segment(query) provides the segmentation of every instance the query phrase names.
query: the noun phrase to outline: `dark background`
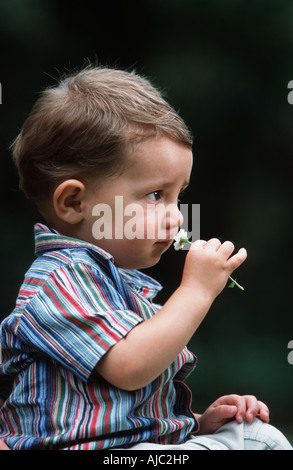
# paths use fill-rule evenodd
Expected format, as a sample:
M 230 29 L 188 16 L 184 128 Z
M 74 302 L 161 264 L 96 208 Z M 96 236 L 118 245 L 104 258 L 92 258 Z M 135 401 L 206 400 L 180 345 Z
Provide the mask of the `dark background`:
M 246 291 L 225 288 L 189 345 L 198 357 L 198 369 L 188 381 L 194 395 L 194 410 L 200 412 L 219 396 L 227 393 L 254 394 L 270 406 L 272 422 L 293 436 L 293 366 L 288 363 L 288 342 L 293 339 L 292 300 L 292 214 L 293 106 L 288 103 L 288 82 L 293 79 L 293 3 L 289 0 L 189 0 L 92 1 L 74 2 L 67 0 L 0 0 L 1 70 L 2 102 L 0 106 L 1 170 L 1 319 L 13 309 L 17 292 L 25 271 L 33 260 L 33 224 L 41 219 L 32 205 L 18 190 L 18 180 L 8 149 L 41 89 L 54 83 L 60 72 L 82 67 L 86 59 L 108 65 L 135 70 L 153 79 L 154 84 L 165 90 L 168 100 L 181 114 L 195 135 L 194 155 L 195 161 L 191 185 L 182 203 L 201 203 L 201 238 L 231 239 L 238 248 L 246 246 L 249 258 L 235 275 Z M 180 280 L 185 254 L 171 249 L 162 259 L 161 263 L 148 271 L 166 286 L 159 300 L 164 301 L 177 286 Z

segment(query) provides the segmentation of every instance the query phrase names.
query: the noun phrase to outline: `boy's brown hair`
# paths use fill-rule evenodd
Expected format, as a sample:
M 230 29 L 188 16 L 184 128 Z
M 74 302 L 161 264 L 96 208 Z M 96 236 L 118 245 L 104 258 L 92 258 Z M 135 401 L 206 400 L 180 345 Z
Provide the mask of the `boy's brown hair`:
M 13 157 L 18 170 L 21 186 L 26 195 L 39 205 L 51 195 L 59 183 L 70 178 L 102 177 L 112 175 L 122 170 L 130 144 L 157 135 L 166 136 L 190 148 L 192 144 L 192 138 L 184 122 L 174 110 L 162 97 L 149 81 L 133 72 L 128 72 L 109 68 L 89 67 L 77 73 L 63 78 L 57 86 L 44 90 L 34 106 L 12 146 Z

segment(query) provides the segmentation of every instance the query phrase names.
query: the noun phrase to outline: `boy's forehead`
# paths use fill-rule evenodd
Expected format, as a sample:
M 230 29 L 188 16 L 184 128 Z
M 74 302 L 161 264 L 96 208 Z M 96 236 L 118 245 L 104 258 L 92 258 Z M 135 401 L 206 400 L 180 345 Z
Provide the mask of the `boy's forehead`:
M 139 145 L 132 154 L 128 156 L 128 163 L 126 166 L 126 173 L 129 178 L 137 178 L 141 180 L 149 180 L 150 178 L 154 180 L 161 180 L 167 184 L 169 180 L 177 176 L 182 175 L 182 186 L 187 186 L 189 182 L 189 178 L 192 165 L 192 152 L 188 148 L 169 139 L 165 138 L 156 139 L 150 139 Z

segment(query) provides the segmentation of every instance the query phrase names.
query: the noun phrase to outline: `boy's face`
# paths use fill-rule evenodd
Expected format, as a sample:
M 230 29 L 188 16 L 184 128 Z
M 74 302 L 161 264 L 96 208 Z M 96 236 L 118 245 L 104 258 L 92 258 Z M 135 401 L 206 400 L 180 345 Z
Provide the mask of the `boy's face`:
M 182 216 L 178 208 L 178 197 L 181 191 L 188 185 L 192 166 L 192 152 L 185 147 L 165 137 L 149 139 L 138 145 L 128 158 L 125 170 L 121 175 L 115 178 L 108 178 L 95 186 L 94 190 L 88 191 L 86 217 L 84 226 L 86 230 L 83 234 L 84 239 L 102 248 L 114 256 L 115 266 L 131 269 L 149 268 L 158 262 L 163 252 L 169 248 L 183 220 Z

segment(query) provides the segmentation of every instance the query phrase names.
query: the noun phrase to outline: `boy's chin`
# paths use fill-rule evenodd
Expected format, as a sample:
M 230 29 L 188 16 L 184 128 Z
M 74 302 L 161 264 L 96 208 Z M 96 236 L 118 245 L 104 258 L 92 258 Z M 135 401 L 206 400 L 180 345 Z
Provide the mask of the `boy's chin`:
M 119 256 L 114 256 L 114 262 L 116 266 L 125 269 L 145 269 L 150 268 L 154 266 L 160 261 L 161 257 L 171 246 L 172 242 L 163 241 L 165 242 L 155 242 L 150 244 L 146 247 L 141 244 L 134 246 L 135 252 L 139 254 L 136 256 L 131 256 L 131 252 L 127 252 L 129 256 Z
M 157 254 L 147 257 L 141 257 L 138 259 L 126 260 L 120 262 L 119 264 L 119 259 L 117 263 L 115 262 L 116 267 L 126 269 L 145 269 L 150 268 L 156 265 L 160 260 L 162 253 L 163 255 L 162 251 L 159 253 L 155 253 Z

